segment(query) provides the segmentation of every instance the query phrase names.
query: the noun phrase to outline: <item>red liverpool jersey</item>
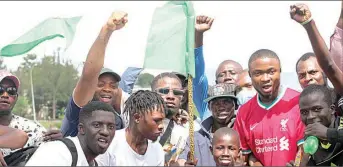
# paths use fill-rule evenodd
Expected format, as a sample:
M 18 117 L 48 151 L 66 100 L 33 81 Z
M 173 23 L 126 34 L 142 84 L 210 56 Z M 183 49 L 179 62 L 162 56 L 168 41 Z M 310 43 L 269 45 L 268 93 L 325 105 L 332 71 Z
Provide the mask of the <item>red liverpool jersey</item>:
M 304 135 L 305 125 L 302 123 L 298 104 L 299 102 L 299 92 L 288 88 L 284 88 L 280 87 L 280 91 L 276 100 L 268 106 L 261 103 L 257 95 L 240 107 L 236 120 L 234 128 L 239 134 L 243 154 L 248 154 L 252 152 L 259 161 L 265 166 L 285 166 L 288 161 L 295 160 L 298 146 L 302 144 Z

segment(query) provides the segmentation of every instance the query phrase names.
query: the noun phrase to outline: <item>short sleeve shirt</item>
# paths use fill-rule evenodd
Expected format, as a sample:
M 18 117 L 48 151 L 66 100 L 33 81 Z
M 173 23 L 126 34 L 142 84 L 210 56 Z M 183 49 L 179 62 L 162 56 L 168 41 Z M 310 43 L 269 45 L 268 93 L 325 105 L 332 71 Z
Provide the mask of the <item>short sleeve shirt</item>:
M 267 106 L 261 103 L 258 98 L 258 95 L 255 96 L 241 107 L 239 110 L 235 124 L 234 129 L 237 130 L 240 136 L 240 140 L 243 154 L 248 154 L 252 152 L 259 161 L 265 166 L 285 166 L 287 162 L 294 160 L 297 152 L 298 145 L 303 144 L 303 139 L 305 126 L 301 121 L 299 108 L 298 104 L 299 100 L 299 92 L 288 88 L 280 88 L 279 95 L 277 98 L 271 105 Z
M 31 120 L 15 115 L 12 114 L 12 119 L 9 125 L 9 127 L 18 129 L 26 132 L 28 136 L 28 138 L 27 142 L 23 148 L 25 148 L 31 146 L 39 146 L 42 142 L 43 144 L 43 132 L 46 132 L 46 129 L 39 123 L 35 121 Z M 13 152 L 17 151 L 19 149 L 1 149 L 2 152 L 4 156 L 6 156 Z

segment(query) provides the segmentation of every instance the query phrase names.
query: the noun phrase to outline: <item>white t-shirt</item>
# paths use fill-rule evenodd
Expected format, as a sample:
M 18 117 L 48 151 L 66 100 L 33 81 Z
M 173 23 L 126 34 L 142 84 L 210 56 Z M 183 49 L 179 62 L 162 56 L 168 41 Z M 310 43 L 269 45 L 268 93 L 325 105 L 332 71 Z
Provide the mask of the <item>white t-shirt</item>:
M 164 166 L 164 152 L 162 146 L 157 142 L 148 141 L 148 147 L 144 155 L 140 155 L 133 150 L 129 145 L 126 140 L 125 131 L 127 129 L 122 129 L 117 131 L 109 147 L 105 153 L 97 157 L 96 160 L 99 166 Z
M 72 156 L 67 146 L 61 141 L 52 141 L 45 143 L 41 144 L 26 164 L 25 166 L 71 166 L 72 162 Z M 75 166 L 89 166 L 89 164 L 85 156 L 79 141 L 79 140 L 77 136 L 75 137 L 66 137 L 73 141 L 76 147 L 78 155 L 77 165 Z
M 124 128 L 127 128 L 129 123 L 129 114 L 127 113 L 124 114 L 125 103 L 126 101 L 130 96 L 130 95 L 123 91 L 122 92 L 122 96 L 120 105 L 121 109 L 121 113 L 120 116 L 122 119 L 124 126 Z

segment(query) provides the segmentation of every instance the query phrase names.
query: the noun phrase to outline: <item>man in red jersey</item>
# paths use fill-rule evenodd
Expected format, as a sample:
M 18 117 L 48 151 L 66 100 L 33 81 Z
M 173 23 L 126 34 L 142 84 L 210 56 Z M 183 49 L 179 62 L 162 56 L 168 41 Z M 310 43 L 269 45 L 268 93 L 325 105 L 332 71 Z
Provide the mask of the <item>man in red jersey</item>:
M 250 166 L 284 166 L 290 161 L 295 159 L 299 147 L 303 142 L 304 131 L 305 127 L 301 120 L 298 103 L 299 103 L 299 92 L 282 86 L 280 86 L 280 76 L 281 70 L 280 61 L 275 52 L 265 49 L 261 49 L 252 54 L 249 60 L 249 74 L 251 78 L 253 86 L 258 93 L 250 100 L 240 107 L 236 120 L 234 128 L 237 132 L 239 132 L 242 151 L 244 155 L 244 160 L 247 161 Z

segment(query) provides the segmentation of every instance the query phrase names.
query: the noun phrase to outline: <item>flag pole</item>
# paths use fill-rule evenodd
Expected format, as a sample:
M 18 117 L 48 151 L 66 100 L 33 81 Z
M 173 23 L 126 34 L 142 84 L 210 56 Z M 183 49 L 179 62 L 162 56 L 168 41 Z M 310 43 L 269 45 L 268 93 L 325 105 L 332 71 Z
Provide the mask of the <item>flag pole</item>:
M 190 153 L 189 151 L 190 157 L 190 159 L 193 163 L 194 159 L 194 112 L 193 95 L 193 84 L 192 80 L 193 80 L 192 76 L 188 74 L 188 103 L 189 121 L 189 130 L 190 148 Z

